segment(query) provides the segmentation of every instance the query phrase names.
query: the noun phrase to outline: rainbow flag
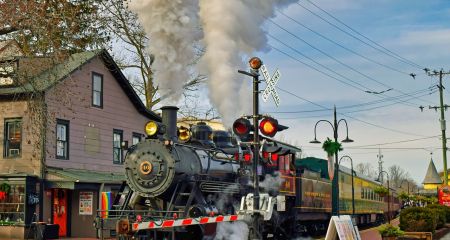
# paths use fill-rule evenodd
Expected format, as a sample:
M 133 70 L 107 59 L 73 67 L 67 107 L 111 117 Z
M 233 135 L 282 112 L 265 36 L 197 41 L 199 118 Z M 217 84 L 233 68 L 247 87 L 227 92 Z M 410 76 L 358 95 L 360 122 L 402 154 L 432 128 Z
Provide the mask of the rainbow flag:
M 101 197 L 101 211 L 102 209 L 101 217 L 104 218 L 108 218 L 108 212 L 111 208 L 112 204 L 112 197 L 111 192 L 102 192 Z

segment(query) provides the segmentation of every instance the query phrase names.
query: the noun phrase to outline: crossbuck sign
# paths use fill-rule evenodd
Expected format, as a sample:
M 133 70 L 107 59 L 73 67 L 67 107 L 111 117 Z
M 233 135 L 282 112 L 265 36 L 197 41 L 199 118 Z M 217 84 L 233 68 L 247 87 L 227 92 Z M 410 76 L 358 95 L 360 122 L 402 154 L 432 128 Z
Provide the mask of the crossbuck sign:
M 278 69 L 276 71 L 271 78 L 269 73 L 265 65 L 262 65 L 260 69 L 265 80 L 267 85 L 264 91 L 263 92 L 262 97 L 264 102 L 268 102 L 267 101 L 269 97 L 269 93 L 273 98 L 276 105 L 279 106 L 280 100 L 280 99 L 277 92 L 275 87 L 281 75 Z

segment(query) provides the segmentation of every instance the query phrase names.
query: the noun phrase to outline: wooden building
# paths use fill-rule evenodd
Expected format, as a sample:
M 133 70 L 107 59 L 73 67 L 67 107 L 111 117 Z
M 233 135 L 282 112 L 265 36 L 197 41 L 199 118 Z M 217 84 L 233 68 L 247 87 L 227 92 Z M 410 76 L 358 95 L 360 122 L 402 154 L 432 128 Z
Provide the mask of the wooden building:
M 25 238 L 29 234 L 25 231 L 31 222 L 40 221 L 59 225 L 59 236 L 84 237 L 95 237 L 97 233 L 92 226 L 103 192 L 115 192 L 124 178 L 123 164 L 125 153 L 121 148 L 121 143 L 127 140 L 130 145 L 144 139 L 144 125 L 150 119 L 159 121 L 160 117 L 146 108 L 125 77 L 106 50 L 77 53 L 65 59 L 57 59 L 42 57 L 26 58 L 20 52 L 8 51 L 0 49 L 0 233 L 0 238 Z M 9 43 L 10 49 L 17 46 Z

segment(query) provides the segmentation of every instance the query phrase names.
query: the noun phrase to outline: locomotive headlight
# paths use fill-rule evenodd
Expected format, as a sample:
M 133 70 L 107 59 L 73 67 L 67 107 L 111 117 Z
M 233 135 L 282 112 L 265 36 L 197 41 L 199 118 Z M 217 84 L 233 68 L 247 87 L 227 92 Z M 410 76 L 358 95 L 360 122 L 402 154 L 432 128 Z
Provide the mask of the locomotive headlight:
M 158 122 L 150 121 L 145 126 L 145 131 L 149 137 L 155 136 L 155 135 L 159 133 L 159 134 L 163 134 L 165 131 L 165 127 L 159 123 Z

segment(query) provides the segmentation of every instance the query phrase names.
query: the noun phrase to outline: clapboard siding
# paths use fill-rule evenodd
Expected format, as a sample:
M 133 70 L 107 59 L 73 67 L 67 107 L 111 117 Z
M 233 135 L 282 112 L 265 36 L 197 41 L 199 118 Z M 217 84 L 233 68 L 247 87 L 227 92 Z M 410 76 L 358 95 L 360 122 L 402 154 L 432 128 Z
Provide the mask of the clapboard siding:
M 123 140 L 127 141 L 131 144 L 133 132 L 144 134 L 144 125 L 149 119 L 137 111 L 137 110 L 113 76 L 105 66 L 103 60 L 98 57 L 96 57 L 82 67 L 68 78 L 63 81 L 46 92 L 46 100 L 49 114 L 51 118 L 48 123 L 47 140 L 47 165 L 56 167 L 82 169 L 98 171 L 115 172 L 120 172 L 124 170 L 122 165 L 113 164 L 113 129 L 118 129 L 123 131 Z M 69 160 L 64 160 L 56 159 L 56 119 L 62 119 L 70 121 L 69 146 Z M 92 72 L 98 73 L 103 75 L 103 108 L 91 107 L 92 91 Z M 97 151 L 89 151 L 85 149 L 89 147 L 88 141 L 94 141 L 98 146 Z M 89 132 L 97 132 L 93 134 L 89 134 Z

